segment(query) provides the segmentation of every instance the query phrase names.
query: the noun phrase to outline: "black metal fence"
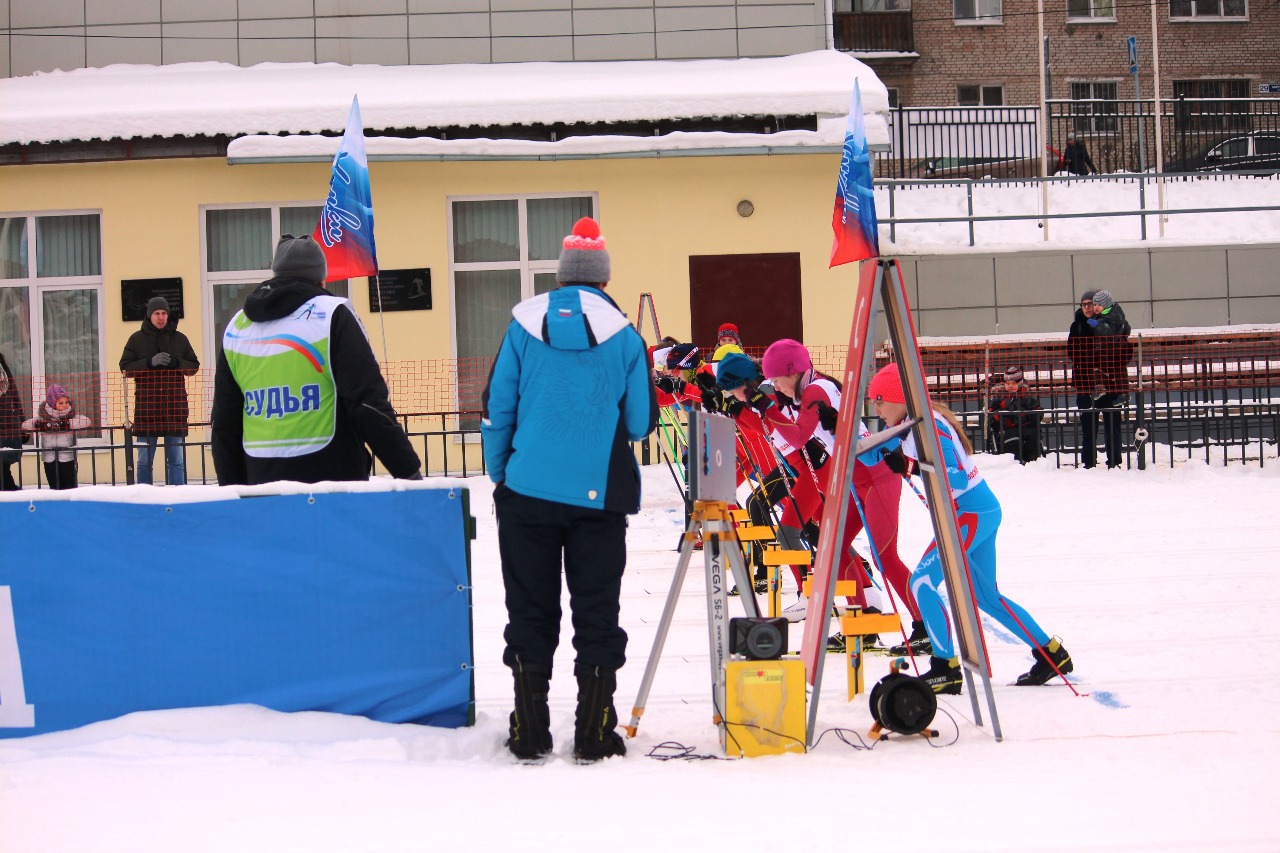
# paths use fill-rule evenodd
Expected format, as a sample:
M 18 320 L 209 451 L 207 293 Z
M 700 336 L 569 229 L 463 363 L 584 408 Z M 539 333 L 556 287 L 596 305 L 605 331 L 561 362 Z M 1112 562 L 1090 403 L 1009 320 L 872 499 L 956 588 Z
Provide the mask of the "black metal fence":
M 1049 100 L 1045 139 L 1050 174 L 1057 172 L 1070 133 L 1083 145 L 1098 172 L 1156 172 L 1156 126 L 1159 121 L 1164 174 L 1201 171 L 1280 172 L 1280 98 L 1180 98 L 1174 99 L 1097 99 Z M 899 106 L 890 111 L 890 153 L 879 160 L 876 176 L 898 178 L 1031 178 L 1043 174 L 1037 106 L 924 108 Z

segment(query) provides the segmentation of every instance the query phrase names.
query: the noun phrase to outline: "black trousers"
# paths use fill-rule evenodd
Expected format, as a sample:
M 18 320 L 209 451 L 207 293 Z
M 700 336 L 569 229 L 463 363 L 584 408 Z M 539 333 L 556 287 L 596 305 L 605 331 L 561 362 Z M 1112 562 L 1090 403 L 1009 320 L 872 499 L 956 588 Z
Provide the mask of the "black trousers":
M 1121 442 L 1121 419 L 1122 413 L 1119 407 L 1123 402 L 1124 394 L 1105 394 L 1096 399 L 1087 394 L 1077 394 L 1077 400 L 1082 430 L 1081 457 L 1085 468 L 1095 467 L 1097 463 L 1097 441 L 1098 417 L 1101 412 L 1103 423 L 1103 434 L 1107 468 L 1119 467 L 1123 461 L 1123 446 Z
M 619 624 L 621 582 L 626 562 L 626 515 L 619 513 L 573 506 L 520 495 L 500 483 L 494 493 L 508 623 L 504 633 L 506 644 L 503 659 L 505 665 L 550 673 L 559 638 L 561 615 L 561 570 L 568 588 L 577 664 L 616 672 L 625 662 L 627 635 Z
M 770 509 L 786 499 L 794 479 L 777 467 L 763 476 L 763 483 L 755 486 L 745 504 L 753 525 L 775 527 Z M 763 579 L 767 577 L 767 571 L 763 561 L 763 547 L 754 547 L 753 552 L 756 579 Z
M 58 490 L 77 488 L 77 464 L 75 460 L 65 461 L 42 462 L 47 481 L 51 489 Z

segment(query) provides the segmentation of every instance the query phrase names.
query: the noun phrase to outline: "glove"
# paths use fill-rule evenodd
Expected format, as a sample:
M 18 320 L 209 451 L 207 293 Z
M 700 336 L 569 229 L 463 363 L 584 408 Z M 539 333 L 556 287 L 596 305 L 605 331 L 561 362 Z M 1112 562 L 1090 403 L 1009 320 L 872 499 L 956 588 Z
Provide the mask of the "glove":
M 748 394 L 746 403 L 762 415 L 763 415 L 775 404 L 774 401 L 758 389 Z
M 826 403 L 820 400 L 815 400 L 809 404 L 808 408 L 817 408 L 819 420 L 822 428 L 830 432 L 834 432 L 836 428 L 838 420 L 838 410 Z
M 907 457 L 899 450 L 895 450 L 882 453 L 883 460 L 887 467 L 893 472 L 903 477 L 907 477 L 914 473 L 916 468 L 915 462 Z
M 723 412 L 730 417 L 736 418 L 747 408 L 747 404 L 735 397 L 726 397 Z
M 663 375 L 656 380 L 655 384 L 658 389 L 673 396 L 683 392 L 686 383 L 682 380 L 669 375 Z
M 1089 318 L 1086 323 L 1091 327 L 1095 328 L 1100 325 L 1100 321 L 1096 318 Z
M 702 388 L 701 401 L 704 410 L 713 413 L 719 413 L 723 406 L 723 400 L 720 390 L 712 384 L 712 388 Z
M 704 391 L 714 390 L 718 390 L 718 386 L 714 377 L 706 373 L 694 373 L 694 382 L 698 387 Z
M 794 405 L 794 402 L 791 397 L 776 389 L 774 389 L 773 396 L 778 406 L 782 407 L 786 407 Z
M 166 367 L 172 362 L 172 356 L 166 352 L 158 352 L 148 360 L 148 364 L 153 368 L 160 367 Z
M 804 451 L 809 458 L 814 470 L 820 470 L 824 464 L 828 461 L 829 454 L 825 447 L 819 439 L 815 438 L 811 438 L 804 446 Z

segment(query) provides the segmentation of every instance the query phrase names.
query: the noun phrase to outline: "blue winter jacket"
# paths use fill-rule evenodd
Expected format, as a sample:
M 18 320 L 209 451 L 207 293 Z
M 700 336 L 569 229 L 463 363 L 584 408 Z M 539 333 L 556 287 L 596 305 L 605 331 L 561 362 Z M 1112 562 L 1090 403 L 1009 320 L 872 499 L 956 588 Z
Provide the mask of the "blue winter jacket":
M 523 495 L 576 506 L 626 513 L 638 512 L 640 504 L 639 469 L 630 443 L 645 438 L 655 427 L 658 413 L 651 370 L 643 340 L 611 299 L 594 286 L 568 285 L 517 304 L 483 395 L 484 414 L 481 426 L 486 464 L 491 479 Z

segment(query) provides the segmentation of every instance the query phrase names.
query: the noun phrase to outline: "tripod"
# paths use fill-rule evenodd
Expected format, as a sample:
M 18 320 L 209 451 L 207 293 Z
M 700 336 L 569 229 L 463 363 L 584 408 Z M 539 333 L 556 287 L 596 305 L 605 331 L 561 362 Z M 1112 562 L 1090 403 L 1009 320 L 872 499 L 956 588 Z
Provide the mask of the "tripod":
M 684 534 L 677 565 L 629 724 L 625 727 L 628 737 L 635 737 L 673 617 L 674 612 L 693 552 L 698 533 L 702 534 L 706 576 L 708 629 L 713 709 L 713 720 L 719 729 L 722 748 L 726 734 L 723 716 L 725 704 L 725 663 L 728 658 L 729 613 L 725 566 L 726 558 L 748 616 L 759 617 L 759 609 L 752 591 L 751 575 L 747 572 L 741 548 L 726 501 L 696 500 L 688 527 Z

